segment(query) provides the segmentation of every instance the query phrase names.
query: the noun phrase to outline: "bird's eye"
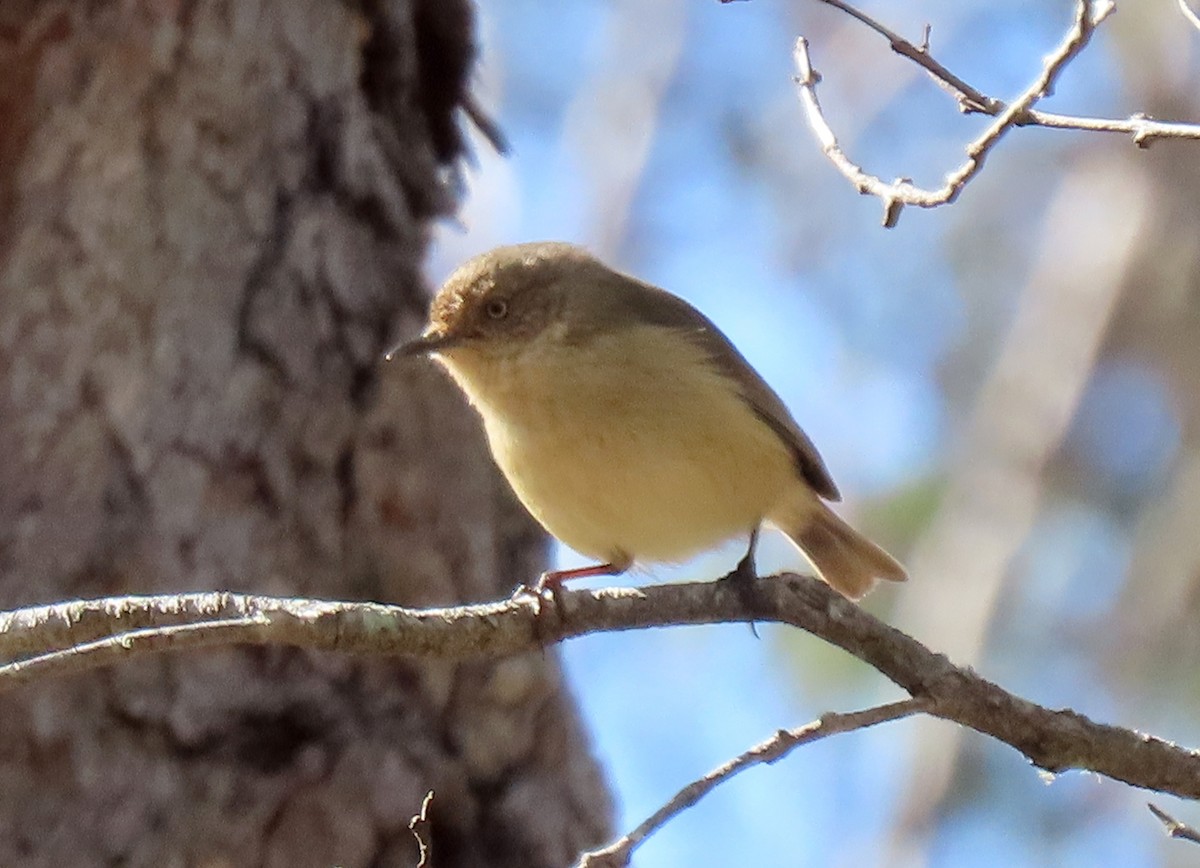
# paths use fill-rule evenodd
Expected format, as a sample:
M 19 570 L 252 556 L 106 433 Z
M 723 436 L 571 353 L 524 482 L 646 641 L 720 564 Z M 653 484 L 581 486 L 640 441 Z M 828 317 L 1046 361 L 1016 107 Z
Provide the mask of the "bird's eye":
M 508 302 L 504 299 L 497 298 L 487 301 L 485 308 L 485 312 L 490 319 L 497 320 L 503 319 L 508 315 L 509 309 Z

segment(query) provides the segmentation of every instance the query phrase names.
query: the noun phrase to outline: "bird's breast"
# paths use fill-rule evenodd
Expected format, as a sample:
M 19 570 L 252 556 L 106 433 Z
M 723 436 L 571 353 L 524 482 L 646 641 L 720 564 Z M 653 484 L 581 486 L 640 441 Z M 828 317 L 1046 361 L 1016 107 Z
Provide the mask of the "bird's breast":
M 729 379 L 720 373 L 688 339 L 660 328 L 647 327 L 613 336 L 600 336 L 584 344 L 536 346 L 512 357 L 448 366 L 483 416 L 492 452 L 521 501 L 551 533 L 579 552 L 604 560 L 624 555 L 643 561 L 677 561 L 755 528 L 797 478 L 790 452 L 774 432 L 756 416 Z

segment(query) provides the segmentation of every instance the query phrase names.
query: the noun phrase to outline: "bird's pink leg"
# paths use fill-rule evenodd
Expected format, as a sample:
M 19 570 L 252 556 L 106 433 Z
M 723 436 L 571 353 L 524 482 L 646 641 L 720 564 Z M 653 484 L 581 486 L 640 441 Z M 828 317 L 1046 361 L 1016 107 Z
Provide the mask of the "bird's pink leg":
M 627 571 L 632 564 L 632 559 L 625 557 L 609 562 L 565 570 L 556 570 L 543 572 L 535 585 L 534 590 L 539 593 L 547 589 L 554 591 L 560 588 L 564 581 L 597 576 L 612 576 L 619 575 Z

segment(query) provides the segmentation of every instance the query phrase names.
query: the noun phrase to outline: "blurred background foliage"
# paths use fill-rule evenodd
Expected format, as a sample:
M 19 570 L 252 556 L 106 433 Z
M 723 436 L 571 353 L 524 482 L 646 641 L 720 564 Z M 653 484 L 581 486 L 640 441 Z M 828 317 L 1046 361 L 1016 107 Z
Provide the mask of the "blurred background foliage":
M 773 384 L 820 447 L 847 497 L 843 512 L 910 564 L 912 581 L 874 594 L 866 604 L 889 622 L 1032 700 L 1197 745 L 1200 741 L 1200 142 L 1161 142 L 1142 152 L 1121 136 L 1028 129 L 1013 131 L 954 207 L 905 214 L 895 230 L 880 229 L 880 203 L 857 194 L 823 157 L 805 125 L 791 80 L 791 46 L 800 32 L 809 38 L 826 115 L 852 158 L 876 175 L 937 186 L 987 119 L 963 116 L 933 82 L 860 24 L 816 2 L 676 0 L 481 0 L 479 93 L 513 144 L 505 158 L 478 140 L 460 224 L 439 229 L 429 278 L 436 283 L 461 259 L 499 243 L 548 238 L 580 241 L 616 266 L 677 292 L 711 315 Z M 743 775 L 673 823 L 638 851 L 638 866 L 717 865 L 1189 865 L 1200 861 L 1195 845 L 1169 840 L 1144 806 L 1148 794 L 1087 775 L 1040 776 L 1013 751 L 940 722 L 906 721 L 804 747 L 784 762 Z M 589 637 L 563 651 L 628 829 L 691 779 L 783 726 L 896 697 L 896 690 L 859 662 L 798 632 L 765 628 L 758 642 L 741 626 Z M 1140 110 L 1163 119 L 1200 120 L 1200 37 L 1170 0 L 1123 2 L 1044 106 L 1053 111 L 1120 118 Z M 1042 1 L 873 0 L 862 8 L 916 42 L 929 22 L 934 56 L 987 94 L 1007 99 L 1025 87 L 1069 25 L 1074 4 Z M 717 576 L 738 558 L 736 545 L 694 563 L 634 577 L 637 582 Z M 799 568 L 800 558 L 776 538 L 763 547 L 762 568 Z M 1200 824 L 1200 807 L 1155 799 L 1182 820 Z

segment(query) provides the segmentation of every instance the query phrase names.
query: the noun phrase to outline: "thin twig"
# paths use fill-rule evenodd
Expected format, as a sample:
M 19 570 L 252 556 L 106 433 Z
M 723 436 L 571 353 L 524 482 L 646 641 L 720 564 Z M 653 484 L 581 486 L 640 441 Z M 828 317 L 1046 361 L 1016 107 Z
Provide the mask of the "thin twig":
M 888 228 L 893 227 L 898 219 L 906 187 L 910 186 L 904 180 L 890 184 L 875 176 L 867 173 L 859 166 L 851 161 L 841 146 L 828 123 L 820 106 L 815 87 L 820 78 L 811 65 L 807 39 L 801 35 L 797 40 L 794 53 L 794 59 L 798 73 L 795 82 L 798 86 L 800 99 L 805 108 L 809 123 L 825 155 L 844 176 L 853 184 L 860 194 L 869 194 L 880 198 L 884 205 L 883 225 Z
M 846 156 L 824 117 L 814 90 L 821 77 L 812 68 L 807 42 L 802 36 L 797 42 L 794 57 L 798 73 L 796 80 L 808 119 L 826 155 L 860 193 L 877 196 L 884 203 L 884 227 L 894 226 L 904 205 L 931 208 L 952 203 L 982 167 L 986 155 L 1013 126 L 1031 126 L 1129 135 L 1138 148 L 1145 148 L 1160 138 L 1200 139 L 1200 124 L 1158 121 L 1139 113 L 1125 118 L 1098 118 L 1046 112 L 1033 108 L 1036 102 L 1049 94 L 1062 71 L 1086 46 L 1094 30 L 1115 8 L 1111 0 L 1078 0 L 1075 22 L 1061 45 L 1049 56 L 1039 78 L 1012 104 L 986 95 L 949 70 L 929 53 L 927 28 L 924 44 L 916 45 L 844 0 L 817 0 L 843 12 L 887 39 L 892 50 L 917 64 L 954 95 L 962 112 L 987 114 L 997 119 L 980 137 L 966 147 L 968 159 L 958 170 L 949 174 L 944 185 L 935 191 L 918 188 L 906 179 L 889 183 L 869 174 Z M 1200 21 L 1184 0 L 1178 0 L 1182 9 L 1200 28 Z
M 1123 134 L 1131 136 L 1135 146 L 1145 149 L 1157 139 L 1200 139 L 1200 125 L 1195 124 L 1159 121 L 1139 113 L 1123 119 L 1094 118 L 1059 114 L 1030 109 L 1028 113 L 1028 121 L 1017 125 L 1034 125 L 1047 128 Z
M 1186 0 L 1177 0 L 1182 13 L 1189 22 L 1200 31 L 1200 18 L 1190 6 Z
M 1014 695 L 875 618 L 815 579 L 786 573 L 731 589 L 731 583 L 702 582 L 631 589 L 570 590 L 536 599 L 527 595 L 496 603 L 420 610 L 369 603 L 330 602 L 220 593 L 115 598 L 73 602 L 0 613 L 0 659 L 39 656 L 81 644 L 72 654 L 49 657 L 31 669 L 27 661 L 0 669 L 0 691 L 40 678 L 165 650 L 240 643 L 282 645 L 374 655 L 399 654 L 431 658 L 498 657 L 540 649 L 565 639 L 591 633 L 691 624 L 777 622 L 803 629 L 863 660 L 914 697 L 927 702 L 926 714 L 952 721 L 1009 744 L 1039 767 L 1055 773 L 1083 768 L 1126 783 L 1187 798 L 1200 798 L 1200 753 L 1148 735 L 1095 722 L 1072 710 L 1051 710 Z
M 423 798 L 419 813 L 411 818 L 408 826 L 417 842 L 419 858 L 416 868 L 425 868 L 432 865 L 433 851 L 433 846 L 430 827 L 431 823 L 428 813 L 434 797 L 434 790 L 429 790 Z
M 1060 44 L 1048 57 L 1040 74 L 1013 103 L 1005 107 L 982 134 L 966 147 L 967 159 L 960 167 L 948 175 L 942 187 L 936 190 L 923 189 L 904 179 L 889 184 L 865 172 L 845 155 L 823 115 L 814 89 L 820 78 L 813 70 L 805 37 L 798 38 L 794 54 L 797 71 L 796 84 L 809 121 L 826 155 L 860 193 L 875 195 L 884 203 L 883 225 L 888 228 L 896 225 L 903 205 L 932 208 L 954 202 L 968 183 L 978 174 L 990 152 L 1009 130 L 1019 122 L 1036 102 L 1050 93 L 1058 77 L 1069 62 L 1086 47 L 1095 29 L 1113 10 L 1112 0 L 1078 0 L 1074 25 Z
M 270 622 L 265 615 L 252 614 L 242 617 L 207 620 L 199 622 L 133 629 L 0 665 L 0 689 L 44 677 L 64 675 L 122 662 L 141 652 L 160 652 L 184 647 L 193 648 L 224 646 L 252 641 L 251 634 L 258 629 L 268 627 Z
M 511 151 L 511 146 L 501 127 L 478 103 L 473 93 L 468 92 L 463 95 L 461 105 L 462 110 L 497 154 L 503 156 L 509 155 Z
M 909 716 L 924 710 L 925 702 L 915 699 L 909 699 L 850 713 L 826 713 L 817 720 L 798 728 L 778 731 L 775 735 L 732 759 L 680 790 L 676 795 L 633 830 L 603 848 L 582 854 L 577 868 L 619 868 L 628 864 L 633 851 L 651 835 L 680 813 L 691 807 L 722 783 L 754 765 L 776 762 L 797 747 L 834 735 L 861 729 Z
M 941 86 L 952 94 L 963 112 L 997 116 L 1009 107 L 1004 101 L 985 94 L 956 75 L 931 55 L 928 42 L 929 28 L 927 24 L 921 46 L 914 44 L 860 10 L 840 0 L 816 0 L 843 11 L 886 39 L 893 51 L 919 65 Z M 1014 126 L 1038 126 L 1056 129 L 1114 133 L 1131 136 L 1135 145 L 1146 149 L 1154 140 L 1163 138 L 1200 139 L 1200 124 L 1159 121 L 1138 112 L 1126 118 L 1100 118 L 1048 112 L 1031 107 L 1016 117 Z M 1186 16 L 1200 28 L 1200 21 L 1184 0 L 1178 0 Z
M 911 60 L 926 70 L 937 81 L 952 91 L 964 111 L 979 112 L 991 115 L 999 114 L 1004 108 L 1003 103 L 986 95 L 956 75 L 939 62 L 930 54 L 928 44 L 930 28 L 926 26 L 922 46 L 915 45 L 859 9 L 841 0 L 817 0 L 841 11 L 860 22 L 886 39 L 894 52 Z
M 1177 820 L 1152 803 L 1147 803 L 1148 808 L 1154 816 L 1162 822 L 1169 837 L 1200 843 L 1200 832 L 1193 827 Z

